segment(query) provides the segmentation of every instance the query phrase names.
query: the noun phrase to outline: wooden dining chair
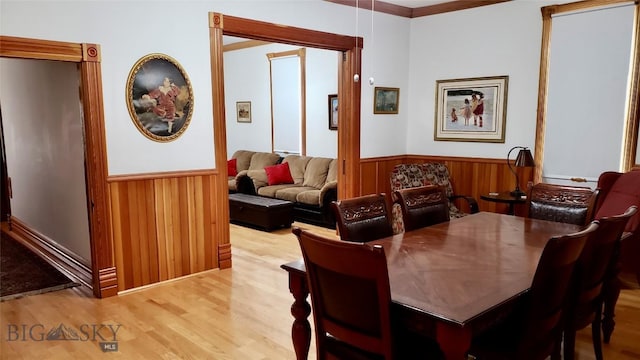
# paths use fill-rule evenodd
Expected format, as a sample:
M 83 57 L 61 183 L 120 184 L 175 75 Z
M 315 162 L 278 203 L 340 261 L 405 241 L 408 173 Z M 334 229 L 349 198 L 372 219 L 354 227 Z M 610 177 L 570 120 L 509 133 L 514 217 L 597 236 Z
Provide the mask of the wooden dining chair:
M 336 201 L 331 204 L 336 220 L 340 238 L 345 241 L 360 242 L 366 242 L 393 235 L 391 224 L 390 216 L 387 210 L 386 198 L 384 193 L 380 194 L 374 194 Z
M 394 193 L 395 197 L 401 208 L 402 215 L 405 231 L 408 231 L 444 222 L 450 220 L 449 211 L 449 202 L 444 188 L 433 185 L 397 190 Z
M 593 220 L 596 201 L 599 193 L 599 189 L 594 190 L 588 187 L 567 186 L 543 183 L 538 183 L 528 189 L 527 202 L 528 217 L 530 218 L 582 225 L 586 225 Z
M 441 359 L 441 354 L 435 341 L 429 340 L 411 343 L 405 342 L 403 336 L 395 336 L 391 315 L 391 293 L 385 252 L 383 246 L 339 241 L 328 239 L 294 226 L 292 232 L 297 236 L 302 252 L 306 271 L 314 318 L 317 359 Z
M 615 266 L 617 261 L 616 252 L 620 245 L 620 240 L 628 221 L 637 211 L 637 206 L 631 206 L 622 214 L 615 216 L 605 217 L 595 221 L 600 224 L 598 228 L 588 239 L 577 263 L 574 273 L 573 285 L 570 290 L 566 307 L 565 316 L 563 347 L 563 359 L 572 360 L 575 356 L 575 345 L 576 331 L 581 330 L 591 324 L 592 328 L 592 338 L 596 360 L 603 360 L 601 333 L 601 327 L 603 300 L 603 287 L 605 282 Z M 552 359 L 559 359 L 558 353 Z
M 561 341 L 563 321 L 563 314 L 565 302 L 575 266 L 586 242 L 598 227 L 598 223 L 593 222 L 585 229 L 576 233 L 552 237 L 545 246 L 535 272 L 530 290 L 516 306 L 514 311 L 503 321 L 473 339 L 469 352 L 469 358 L 494 360 L 498 359 L 529 360 L 542 360 L 556 352 Z

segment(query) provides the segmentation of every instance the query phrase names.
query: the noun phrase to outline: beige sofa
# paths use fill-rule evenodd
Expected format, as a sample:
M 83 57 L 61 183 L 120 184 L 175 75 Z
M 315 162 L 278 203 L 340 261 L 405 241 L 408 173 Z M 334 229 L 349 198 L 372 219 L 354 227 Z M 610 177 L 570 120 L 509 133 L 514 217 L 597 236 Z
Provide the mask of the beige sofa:
M 293 183 L 269 185 L 267 173 L 264 168 L 260 169 L 248 169 L 243 175 L 239 174 L 236 179 L 238 192 L 286 200 L 294 203 L 294 219 L 296 220 L 331 228 L 335 228 L 335 219 L 330 208 L 331 202 L 337 200 L 337 160 L 329 158 L 292 155 L 287 155 L 282 162 L 288 164 Z
M 272 153 L 251 151 L 247 150 L 238 150 L 233 153 L 231 159 L 236 159 L 236 165 L 237 175 L 228 177 L 228 186 L 230 192 L 237 192 L 237 183 L 236 179 L 241 176 L 243 176 L 250 170 L 256 170 L 263 169 L 267 166 L 274 165 L 280 163 L 282 159 L 280 155 Z

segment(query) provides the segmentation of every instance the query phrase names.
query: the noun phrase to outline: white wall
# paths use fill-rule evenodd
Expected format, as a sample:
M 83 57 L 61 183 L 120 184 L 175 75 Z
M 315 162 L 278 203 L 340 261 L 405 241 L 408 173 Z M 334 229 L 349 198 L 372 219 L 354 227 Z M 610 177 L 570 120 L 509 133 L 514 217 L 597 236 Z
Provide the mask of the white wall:
M 79 89 L 79 74 L 76 64 L 56 61 L 14 59 L 0 59 L 0 92 L 7 161 L 7 171 L 11 179 L 12 188 L 11 211 L 12 215 L 49 239 L 53 240 L 85 260 L 88 266 L 91 262 L 84 161 L 83 126 Z
M 409 102 L 409 125 L 407 131 L 407 153 L 471 157 L 505 158 L 510 148 L 517 145 L 534 148 L 536 125 L 537 99 L 542 27 L 541 7 L 549 5 L 552 1 L 541 1 L 516 0 L 508 2 L 461 11 L 413 19 L 411 23 Z M 435 85 L 437 80 L 463 78 L 509 75 L 505 144 L 437 141 L 433 139 L 435 111 Z
M 231 15 L 346 35 L 357 34 L 365 38 L 363 57 L 363 78 L 368 79 L 371 67 L 367 58 L 372 51 L 375 57 L 376 83 L 385 86 L 407 88 L 408 19 L 382 14 L 375 14 L 376 37 L 374 50 L 368 50 L 371 11 L 360 10 L 357 32 L 355 22 L 356 12 L 354 8 L 318 0 L 298 1 L 294 0 L 278 1 L 154 1 L 148 0 L 126 1 L 33 1 L 3 0 L 0 4 L 0 32 L 4 35 L 72 42 L 100 43 L 102 50 L 102 66 L 108 165 L 109 175 L 214 168 L 214 156 L 208 12 L 213 11 Z M 135 62 L 145 55 L 156 52 L 166 54 L 176 59 L 184 68 L 192 83 L 194 94 L 193 116 L 190 125 L 180 138 L 170 143 L 155 143 L 138 132 L 129 115 L 125 99 L 125 90 L 128 74 Z M 362 118 L 363 156 L 404 153 L 404 142 L 386 141 L 389 137 L 397 139 L 404 137 L 406 114 L 402 107 L 398 116 L 372 116 L 372 90 L 368 84 L 363 86 Z M 401 92 L 401 105 L 406 102 L 406 92 Z
M 226 118 L 227 132 L 227 151 L 230 157 L 236 150 L 271 151 L 271 117 L 269 79 L 269 63 L 266 54 L 300 49 L 299 47 L 280 44 L 272 44 L 225 52 L 224 57 Z M 307 156 L 337 157 L 337 131 L 328 130 L 328 94 L 337 94 L 337 82 L 338 52 L 326 50 L 306 48 L 306 98 Z M 238 123 L 235 112 L 237 101 L 251 101 L 252 123 Z

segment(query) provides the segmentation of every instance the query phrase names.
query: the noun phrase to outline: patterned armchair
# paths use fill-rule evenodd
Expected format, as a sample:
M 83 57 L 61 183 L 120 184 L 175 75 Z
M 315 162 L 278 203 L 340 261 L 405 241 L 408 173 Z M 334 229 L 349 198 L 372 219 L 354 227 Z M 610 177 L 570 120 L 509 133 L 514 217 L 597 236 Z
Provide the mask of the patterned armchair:
M 476 200 L 472 197 L 464 195 L 456 195 L 450 180 L 449 171 L 445 164 L 441 163 L 417 163 L 413 164 L 402 164 L 396 165 L 390 175 L 391 191 L 393 203 L 392 212 L 392 226 L 395 234 L 400 233 L 404 231 L 404 225 L 402 219 L 402 212 L 397 198 L 393 195 L 395 191 L 408 188 L 419 187 L 427 185 L 435 185 L 443 187 L 449 200 L 449 210 L 450 218 L 458 218 L 467 215 L 456 207 L 454 200 L 461 199 L 466 201 L 470 209 L 470 213 L 474 213 L 478 212 L 478 205 Z

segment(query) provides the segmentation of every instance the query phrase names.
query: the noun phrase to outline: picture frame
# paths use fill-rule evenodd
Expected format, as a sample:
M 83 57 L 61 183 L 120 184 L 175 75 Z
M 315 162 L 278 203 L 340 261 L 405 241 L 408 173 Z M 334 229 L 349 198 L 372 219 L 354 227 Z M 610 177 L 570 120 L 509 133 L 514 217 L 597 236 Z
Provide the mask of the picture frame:
M 160 142 L 166 142 L 175 140 L 185 132 L 192 118 L 194 99 L 192 86 L 189 77 L 177 60 L 165 54 L 154 53 L 143 56 L 136 62 L 129 73 L 126 88 L 126 102 L 131 119 L 138 130 L 149 139 Z
M 328 124 L 329 130 L 338 130 L 338 94 L 329 94 L 328 97 Z
M 251 102 L 249 101 L 238 101 L 237 100 L 236 105 L 237 123 L 250 123 L 252 122 L 251 115 Z
M 374 87 L 374 105 L 373 114 L 398 114 L 399 104 L 399 88 L 383 87 Z
M 508 88 L 508 75 L 499 76 L 440 80 L 436 80 L 436 90 L 434 132 L 434 141 L 442 141 L 479 142 L 504 143 L 505 137 Z

